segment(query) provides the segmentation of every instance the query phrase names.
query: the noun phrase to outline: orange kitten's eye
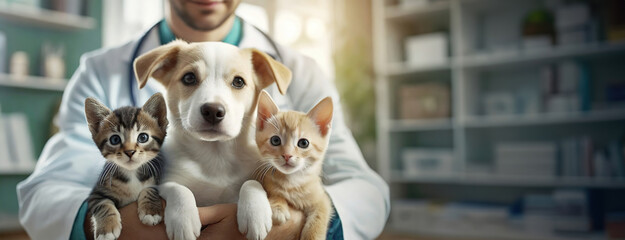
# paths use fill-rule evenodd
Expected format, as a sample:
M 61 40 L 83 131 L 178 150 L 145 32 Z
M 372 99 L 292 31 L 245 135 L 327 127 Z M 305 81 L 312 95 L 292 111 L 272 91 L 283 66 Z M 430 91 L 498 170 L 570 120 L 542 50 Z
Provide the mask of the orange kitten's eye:
M 281 140 L 279 136 L 275 135 L 271 137 L 270 140 L 271 145 L 276 146 L 282 145 L 281 144 Z
M 303 138 L 299 140 L 297 144 L 298 147 L 303 148 L 307 148 L 309 145 L 309 141 L 307 139 Z

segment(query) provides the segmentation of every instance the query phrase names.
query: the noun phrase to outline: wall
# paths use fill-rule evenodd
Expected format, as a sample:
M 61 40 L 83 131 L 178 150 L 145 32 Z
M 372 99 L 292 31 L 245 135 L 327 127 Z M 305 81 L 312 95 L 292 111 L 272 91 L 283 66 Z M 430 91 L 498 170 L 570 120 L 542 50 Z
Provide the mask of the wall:
M 7 37 L 7 59 L 14 51 L 23 51 L 28 54 L 30 62 L 29 73 L 33 75 L 39 75 L 39 62 L 41 46 L 45 41 L 56 45 L 63 44 L 65 48 L 66 77 L 70 77 L 78 66 L 80 57 L 83 53 L 97 49 L 102 45 L 102 33 L 101 29 L 102 15 L 102 0 L 88 0 L 88 5 L 87 15 L 97 20 L 94 29 L 86 30 L 65 31 L 38 27 L 28 24 L 5 19 L 0 17 L 0 29 Z M 24 112 L 28 117 L 30 131 L 33 144 L 34 156 L 38 157 L 49 136 L 53 116 L 63 93 L 57 92 L 6 87 L 0 86 L 0 108 L 3 113 Z M 18 208 L 15 187 L 18 182 L 26 178 L 26 175 L 0 175 L 0 212 L 17 213 Z

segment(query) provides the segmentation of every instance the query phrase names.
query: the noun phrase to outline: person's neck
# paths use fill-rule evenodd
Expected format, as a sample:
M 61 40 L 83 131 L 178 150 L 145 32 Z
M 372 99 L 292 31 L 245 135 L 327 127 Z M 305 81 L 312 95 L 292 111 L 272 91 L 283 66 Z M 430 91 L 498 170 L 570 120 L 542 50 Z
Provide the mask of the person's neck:
M 176 13 L 172 13 L 166 16 L 166 21 L 175 36 L 189 42 L 219 41 L 220 41 L 226 37 L 230 31 L 234 23 L 235 15 L 233 15 L 226 20 L 222 25 L 212 30 L 208 31 L 200 31 L 193 29 L 187 25 L 179 18 L 171 15 Z

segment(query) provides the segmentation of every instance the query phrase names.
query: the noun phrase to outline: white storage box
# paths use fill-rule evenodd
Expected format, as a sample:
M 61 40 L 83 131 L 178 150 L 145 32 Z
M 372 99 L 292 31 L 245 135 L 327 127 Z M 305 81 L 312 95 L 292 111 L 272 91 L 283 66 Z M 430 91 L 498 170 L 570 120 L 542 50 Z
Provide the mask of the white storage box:
M 430 34 L 426 34 L 408 37 L 405 41 L 407 64 L 411 66 L 426 66 L 437 65 L 447 63 L 448 59 L 448 38 L 446 33 L 431 33 Z
M 403 169 L 403 173 L 407 176 L 430 175 L 448 175 L 452 173 L 453 159 L 453 151 L 450 149 L 422 148 L 409 148 L 402 151 Z

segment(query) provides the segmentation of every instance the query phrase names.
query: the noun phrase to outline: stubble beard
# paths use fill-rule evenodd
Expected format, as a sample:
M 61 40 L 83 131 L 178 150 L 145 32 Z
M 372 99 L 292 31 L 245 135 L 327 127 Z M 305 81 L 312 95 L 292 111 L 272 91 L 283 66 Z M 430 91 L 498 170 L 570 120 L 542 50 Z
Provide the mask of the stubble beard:
M 197 24 L 199 23 L 195 21 L 192 16 L 191 16 L 179 6 L 175 4 L 171 3 L 169 4 L 173 7 L 174 11 L 183 22 L 188 26 L 194 30 L 199 31 L 210 31 L 214 30 L 223 24 L 232 14 L 231 12 L 227 14 L 215 24 L 209 24 L 206 26 L 202 25 L 202 26 Z M 209 10 L 205 10 L 201 12 L 201 15 L 205 15 L 210 14 L 214 11 Z

